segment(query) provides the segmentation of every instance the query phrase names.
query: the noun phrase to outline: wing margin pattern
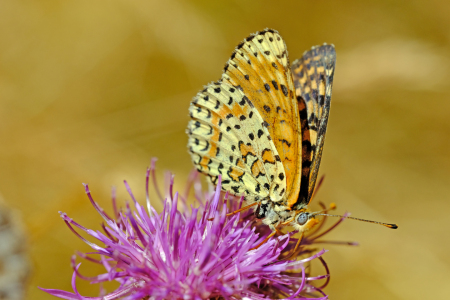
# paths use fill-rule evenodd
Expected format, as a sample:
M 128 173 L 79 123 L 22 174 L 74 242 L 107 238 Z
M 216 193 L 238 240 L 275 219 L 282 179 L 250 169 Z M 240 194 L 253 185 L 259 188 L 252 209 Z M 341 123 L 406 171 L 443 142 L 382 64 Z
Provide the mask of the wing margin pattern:
M 336 53 L 333 45 L 325 45 L 314 47 L 309 51 L 305 52 L 302 57 L 293 63 L 292 69 L 298 104 L 301 125 L 302 153 L 302 172 L 300 192 L 300 196 L 295 206 L 301 207 L 307 205 L 313 196 L 319 170 L 328 122 L 331 100 L 332 87 L 336 60 Z

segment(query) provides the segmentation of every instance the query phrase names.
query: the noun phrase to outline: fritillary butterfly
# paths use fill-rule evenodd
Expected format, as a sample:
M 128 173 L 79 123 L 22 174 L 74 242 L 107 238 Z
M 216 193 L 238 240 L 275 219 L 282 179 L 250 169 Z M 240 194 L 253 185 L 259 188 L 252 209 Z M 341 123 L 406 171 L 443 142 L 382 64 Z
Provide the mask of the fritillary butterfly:
M 333 77 L 335 66 L 335 52 L 333 44 L 314 47 L 300 58 L 290 65 L 285 43 L 276 30 L 268 29 L 249 36 L 237 46 L 226 65 L 221 79 L 208 85 L 194 97 L 189 109 L 191 118 L 187 130 L 189 137 L 188 147 L 194 164 L 199 171 L 207 175 L 212 183 L 216 184 L 220 174 L 222 178 L 222 189 L 238 196 L 244 195 L 248 204 L 258 204 L 255 214 L 275 232 L 277 226 L 289 224 L 302 233 L 318 223 L 307 207 L 313 195 L 320 164 L 329 114 Z

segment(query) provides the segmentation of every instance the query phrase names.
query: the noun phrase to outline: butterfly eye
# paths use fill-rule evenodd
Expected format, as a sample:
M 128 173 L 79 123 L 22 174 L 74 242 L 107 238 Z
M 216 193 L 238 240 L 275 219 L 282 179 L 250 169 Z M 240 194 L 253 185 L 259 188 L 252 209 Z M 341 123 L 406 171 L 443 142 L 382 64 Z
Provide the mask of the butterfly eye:
M 299 225 L 304 225 L 308 220 L 308 214 L 306 213 L 302 213 L 297 217 L 297 221 Z

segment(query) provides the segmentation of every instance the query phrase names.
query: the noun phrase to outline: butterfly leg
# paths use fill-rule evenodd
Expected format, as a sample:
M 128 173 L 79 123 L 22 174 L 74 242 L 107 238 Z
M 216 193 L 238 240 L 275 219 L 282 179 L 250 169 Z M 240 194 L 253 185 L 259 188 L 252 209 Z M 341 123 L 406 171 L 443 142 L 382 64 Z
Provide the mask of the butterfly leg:
M 237 210 L 230 213 L 226 214 L 227 218 L 229 216 L 231 216 L 240 212 L 249 208 L 258 204 L 258 202 L 255 202 L 251 204 L 243 207 Z M 214 220 L 214 218 L 209 218 L 208 221 L 210 221 Z
M 254 250 L 259 248 L 259 247 L 265 243 L 278 232 L 276 230 L 274 231 L 269 235 L 260 243 L 256 246 L 250 249 L 250 250 Z
M 281 232 L 279 229 L 275 228 L 275 231 L 280 235 L 285 235 L 285 233 Z M 287 233 L 286 232 L 286 234 L 287 234 Z
M 304 235 L 303 231 L 301 234 L 301 235 L 298 240 L 296 244 L 296 245 L 291 253 L 285 258 L 283 259 L 285 260 L 289 260 L 297 251 L 300 245 Z

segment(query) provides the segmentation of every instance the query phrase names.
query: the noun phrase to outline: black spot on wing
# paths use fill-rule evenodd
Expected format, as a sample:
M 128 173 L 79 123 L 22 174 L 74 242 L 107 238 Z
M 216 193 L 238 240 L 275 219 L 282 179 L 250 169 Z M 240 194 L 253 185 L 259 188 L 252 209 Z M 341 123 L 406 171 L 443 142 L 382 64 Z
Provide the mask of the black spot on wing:
M 239 192 L 239 186 L 231 186 L 231 188 L 234 192 L 236 194 L 240 193 Z
M 255 38 L 255 35 L 252 35 L 248 37 L 247 36 L 246 41 L 250 42 L 251 41 Z
M 286 86 L 282 84 L 280 84 L 283 94 L 287 97 L 288 95 L 288 90 Z
M 308 140 L 303 140 L 302 143 L 302 147 L 306 149 L 303 149 L 308 152 L 311 152 L 312 148 L 311 142 Z
M 279 88 L 277 83 L 274 79 L 272 82 L 272 84 L 276 90 L 279 90 Z
M 245 96 L 246 100 L 251 108 L 254 108 L 254 106 L 251 100 L 250 100 L 246 97 Z
M 280 139 L 278 140 L 285 144 L 289 147 L 291 146 L 291 143 L 285 139 Z
M 260 139 L 263 134 L 263 130 L 261 129 L 259 129 L 257 135 L 258 133 L 258 139 L 259 137 Z

